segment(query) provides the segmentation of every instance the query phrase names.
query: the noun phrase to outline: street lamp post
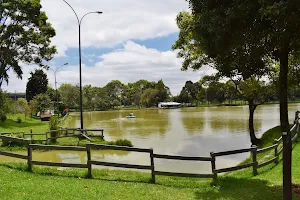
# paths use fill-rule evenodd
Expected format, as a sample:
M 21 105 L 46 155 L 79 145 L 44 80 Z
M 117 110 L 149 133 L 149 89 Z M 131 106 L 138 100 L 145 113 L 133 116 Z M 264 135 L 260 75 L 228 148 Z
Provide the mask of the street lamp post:
M 71 5 L 65 0 L 63 0 L 73 11 L 77 19 L 79 31 L 79 68 L 80 86 L 80 119 L 81 127 L 79 128 L 83 129 L 83 114 L 82 97 L 82 84 L 81 67 L 81 23 L 83 19 L 86 15 L 95 13 L 96 14 L 102 14 L 102 12 L 101 11 L 97 11 L 89 12 L 82 16 L 80 20 L 77 14 Z
M 58 112 L 59 109 L 58 108 L 58 97 L 57 88 L 56 73 L 58 70 L 60 68 L 66 65 L 68 65 L 68 63 L 64 63 L 64 64 L 56 68 L 55 70 L 51 68 L 48 69 L 51 69 L 54 73 L 55 83 L 56 97 L 56 106 L 55 106 Z

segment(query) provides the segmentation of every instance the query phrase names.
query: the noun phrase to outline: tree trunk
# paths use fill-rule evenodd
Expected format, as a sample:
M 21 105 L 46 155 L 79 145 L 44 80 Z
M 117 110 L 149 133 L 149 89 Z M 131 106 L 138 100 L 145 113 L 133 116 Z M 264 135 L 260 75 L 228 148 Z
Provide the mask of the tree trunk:
M 258 105 L 254 105 L 253 100 L 249 100 L 248 102 L 249 106 L 249 128 L 250 138 L 252 145 L 258 145 L 258 141 L 259 141 L 256 137 L 254 129 L 254 112 L 257 106 Z
M 287 84 L 288 68 L 288 55 L 289 53 L 287 48 L 283 48 L 280 53 L 280 66 L 279 85 L 280 103 L 280 119 L 281 129 L 283 136 L 282 135 L 283 145 L 283 196 L 285 200 L 291 200 L 292 198 L 292 193 L 291 172 L 291 151 L 292 149 L 291 134 L 289 130 L 288 111 L 287 96 L 288 82 Z

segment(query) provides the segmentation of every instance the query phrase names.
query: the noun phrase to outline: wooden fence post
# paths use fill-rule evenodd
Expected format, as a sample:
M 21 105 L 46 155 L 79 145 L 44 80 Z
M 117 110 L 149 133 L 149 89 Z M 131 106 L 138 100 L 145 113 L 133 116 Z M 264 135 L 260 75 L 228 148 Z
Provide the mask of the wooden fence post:
M 211 158 L 212 158 L 211 162 L 213 177 L 213 185 L 217 185 L 217 174 L 215 170 L 216 170 L 216 162 L 215 164 L 216 160 L 214 153 L 215 152 L 210 152 Z
M 88 173 L 88 178 L 92 178 L 92 166 L 90 160 L 91 162 L 91 150 L 89 146 L 86 146 L 87 150 L 87 159 Z
M 25 132 L 23 130 L 22 133 L 23 138 L 25 138 Z
M 275 156 L 276 160 L 275 158 L 275 164 L 278 164 L 279 155 L 278 154 L 278 142 L 275 138 L 274 143 L 275 145 L 276 143 L 276 146 L 274 150 L 275 150 Z
M 28 171 L 30 171 L 31 173 L 32 169 L 32 150 L 30 146 L 31 142 L 31 140 L 27 140 L 26 147 L 27 145 L 28 160 L 27 161 L 28 167 Z
M 258 164 L 257 159 L 257 147 L 258 146 L 254 145 L 251 147 L 251 151 L 254 165 L 253 166 L 253 174 L 254 176 L 257 175 L 257 168 Z
M 30 129 L 30 136 L 32 141 L 33 137 L 32 133 L 33 133 L 32 129 Z
M 104 139 L 104 135 L 103 134 L 104 130 L 101 131 L 102 135 L 102 139 Z
M 153 152 L 153 148 L 150 149 L 150 154 L 151 168 L 151 175 L 152 177 L 151 182 L 154 183 L 155 183 L 155 172 L 154 159 Z
M 45 133 L 46 139 L 45 145 L 46 144 L 48 144 L 48 132 Z

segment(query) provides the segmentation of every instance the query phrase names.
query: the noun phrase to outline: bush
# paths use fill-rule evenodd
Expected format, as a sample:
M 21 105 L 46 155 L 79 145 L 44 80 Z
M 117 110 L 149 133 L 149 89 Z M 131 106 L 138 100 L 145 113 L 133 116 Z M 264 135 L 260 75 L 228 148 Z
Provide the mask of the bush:
M 17 119 L 17 123 L 21 123 L 22 122 L 22 118 L 21 120 L 20 115 Z
M 2 146 L 4 147 L 11 146 L 9 147 L 20 146 L 25 146 L 25 144 L 23 143 L 18 142 L 14 141 L 4 140 L 2 142 Z M 23 138 L 21 134 L 9 134 L 11 135 L 6 135 L 12 137 Z
M 132 142 L 126 139 L 122 140 L 124 139 L 119 139 L 119 140 L 108 142 L 109 145 L 125 146 L 129 147 L 133 147 L 132 143 L 130 143 Z
M 57 130 L 59 129 L 60 121 L 59 117 L 57 116 L 52 116 L 49 121 L 49 128 L 50 132 L 52 130 Z M 58 136 L 58 132 L 51 132 L 51 138 L 57 137 Z M 56 141 L 56 139 L 50 139 L 52 140 L 50 141 L 55 143 Z
M 4 113 L 0 112 L 0 120 L 3 122 L 5 122 L 7 118 L 7 117 Z

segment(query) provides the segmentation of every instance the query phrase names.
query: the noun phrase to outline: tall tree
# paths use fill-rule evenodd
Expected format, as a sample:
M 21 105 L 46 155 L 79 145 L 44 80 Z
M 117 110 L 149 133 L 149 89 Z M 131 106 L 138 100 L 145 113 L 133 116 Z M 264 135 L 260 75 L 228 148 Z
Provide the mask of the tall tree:
M 36 95 L 30 102 L 31 106 L 35 107 L 32 109 L 36 112 L 40 112 L 40 113 L 45 111 L 49 109 L 50 109 L 51 105 L 51 101 L 50 97 L 46 94 L 41 93 L 41 94 Z
M 193 54 L 186 55 L 187 67 L 191 64 L 195 66 L 193 63 L 203 64 L 207 57 L 218 61 L 218 64 L 225 60 L 234 57 L 242 57 L 245 52 L 245 59 L 251 58 L 248 63 L 252 64 L 247 67 L 249 72 L 254 72 L 259 73 L 265 69 L 263 63 L 267 57 L 272 57 L 280 62 L 279 88 L 280 98 L 280 116 L 281 130 L 283 133 L 284 154 L 283 171 L 284 199 L 291 199 L 291 134 L 289 130 L 288 112 L 287 105 L 287 86 L 289 54 L 298 54 L 300 47 L 300 42 L 298 34 L 300 30 L 300 2 L 293 0 L 277 0 L 273 1 L 265 0 L 254 0 L 250 1 L 230 0 L 223 1 L 209 0 L 188 0 L 193 16 L 191 16 L 192 28 L 191 41 L 195 40 L 195 42 L 188 42 L 189 53 L 196 52 L 190 47 L 194 47 L 198 51 L 206 52 L 200 56 Z M 198 57 L 198 60 L 194 59 L 190 56 Z
M 72 108 L 78 108 L 79 106 L 79 94 L 80 96 L 79 90 L 79 86 L 74 86 L 70 84 L 62 84 L 59 88 L 58 90 L 61 97 L 62 102 L 67 106 L 65 107 Z
M 55 31 L 47 20 L 48 19 L 45 13 L 41 11 L 41 7 L 40 0 L 2 0 L 0 3 L 0 76 L 0 89 L 4 80 L 8 83 L 9 79 L 8 71 L 13 70 L 16 74 L 18 78 L 22 78 L 22 69 L 20 65 L 21 63 L 30 64 L 36 64 L 42 67 L 48 67 L 42 62 L 51 60 L 56 51 L 55 47 L 50 45 L 51 41 L 50 39 L 55 36 Z
M 111 102 L 116 102 L 113 104 L 117 105 L 121 103 L 122 103 L 124 90 L 125 88 L 124 84 L 122 83 L 118 80 L 114 80 L 110 82 L 104 87 L 107 91 L 107 93 L 111 99 Z M 118 100 L 118 104 L 117 102 Z
M 44 70 L 35 70 L 35 72 L 34 73 L 30 72 L 31 76 L 28 80 L 26 88 L 26 98 L 28 102 L 33 99 L 36 95 L 47 92 L 48 80 L 47 75 L 42 71 Z
M 170 91 L 168 87 L 164 84 L 162 80 L 159 80 L 156 85 L 155 87 L 157 91 L 157 101 L 159 102 L 163 102 L 169 99 L 170 97 Z

